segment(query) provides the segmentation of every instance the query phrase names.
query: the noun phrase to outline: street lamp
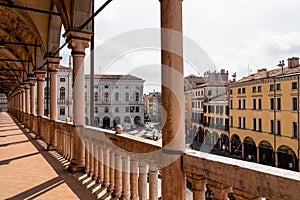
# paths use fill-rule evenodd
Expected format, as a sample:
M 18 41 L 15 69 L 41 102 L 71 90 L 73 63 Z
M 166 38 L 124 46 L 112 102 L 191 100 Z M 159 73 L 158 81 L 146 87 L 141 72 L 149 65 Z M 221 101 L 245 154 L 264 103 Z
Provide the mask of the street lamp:
M 279 64 L 277 66 L 282 68 L 282 73 L 283 75 L 283 67 L 285 66 L 284 61 L 284 60 L 280 61 L 279 60 Z

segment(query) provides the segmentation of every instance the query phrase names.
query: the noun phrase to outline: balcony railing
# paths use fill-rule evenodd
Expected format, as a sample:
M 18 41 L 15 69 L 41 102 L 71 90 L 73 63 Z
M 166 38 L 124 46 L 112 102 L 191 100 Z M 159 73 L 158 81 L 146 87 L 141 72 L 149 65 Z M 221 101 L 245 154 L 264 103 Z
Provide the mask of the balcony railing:
M 86 172 L 115 196 L 125 199 L 144 199 L 157 200 L 161 195 L 158 185 L 161 177 L 159 171 L 164 167 L 160 165 L 161 158 L 159 152 L 162 146 L 158 142 L 144 139 L 125 134 L 116 134 L 112 131 L 105 130 L 91 127 L 84 127 L 81 131 L 81 139 L 85 148 L 85 164 Z M 215 199 L 225 199 L 229 198 L 242 199 L 264 199 L 297 200 L 300 196 L 300 173 L 262 165 L 254 163 L 228 158 L 191 150 L 187 150 L 183 155 L 183 169 L 186 173 L 186 176 L 191 194 L 195 200 L 206 200 L 210 194 Z M 73 150 L 76 146 L 74 138 L 76 133 L 76 129 L 72 124 L 58 121 L 55 121 L 55 126 L 57 142 L 57 151 L 66 158 L 71 160 Z M 48 143 L 49 139 L 50 122 L 48 118 L 41 118 L 41 129 L 42 138 Z M 33 116 L 33 123 L 36 123 L 38 116 Z M 168 186 L 162 185 L 162 190 Z

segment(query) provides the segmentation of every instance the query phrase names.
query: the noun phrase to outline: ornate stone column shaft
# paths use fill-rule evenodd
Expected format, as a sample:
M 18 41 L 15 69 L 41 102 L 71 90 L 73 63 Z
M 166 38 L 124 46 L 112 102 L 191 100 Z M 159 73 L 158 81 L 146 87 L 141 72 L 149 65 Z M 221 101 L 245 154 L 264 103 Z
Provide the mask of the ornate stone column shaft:
M 37 79 L 37 105 L 38 125 L 38 129 L 36 135 L 36 137 L 37 139 L 41 137 L 41 117 L 44 116 L 44 84 L 46 73 L 46 71 L 44 70 L 36 70 L 35 73 L 35 75 Z

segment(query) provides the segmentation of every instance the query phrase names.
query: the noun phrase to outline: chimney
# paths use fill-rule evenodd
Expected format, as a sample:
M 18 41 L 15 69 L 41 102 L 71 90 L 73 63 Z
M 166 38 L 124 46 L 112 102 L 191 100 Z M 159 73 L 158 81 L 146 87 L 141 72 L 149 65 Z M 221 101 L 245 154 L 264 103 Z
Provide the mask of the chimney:
M 225 74 L 225 69 L 221 69 L 221 74 Z
M 294 68 L 299 66 L 299 58 L 297 57 L 291 57 L 293 58 L 288 58 L 288 68 Z

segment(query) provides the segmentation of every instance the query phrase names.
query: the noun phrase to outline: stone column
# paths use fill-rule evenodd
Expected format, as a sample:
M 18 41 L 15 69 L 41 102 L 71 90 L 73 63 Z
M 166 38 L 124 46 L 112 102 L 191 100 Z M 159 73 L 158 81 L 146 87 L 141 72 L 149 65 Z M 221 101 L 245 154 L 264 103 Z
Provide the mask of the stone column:
M 104 173 L 102 186 L 107 188 L 110 184 L 110 180 L 109 165 L 109 149 L 107 149 L 106 146 L 103 150 L 103 161 L 104 169 L 103 173 Z
M 120 152 L 117 152 L 116 150 L 115 157 L 115 170 L 114 177 L 115 175 L 114 181 L 115 185 L 114 186 L 113 197 L 117 197 L 120 198 L 122 193 L 122 163 L 121 156 Z
M 104 173 L 104 168 L 103 153 L 103 149 L 99 146 L 103 146 L 100 144 L 99 143 L 98 150 L 98 172 L 97 183 L 101 184 L 103 183 Z
M 28 115 L 30 112 L 30 86 L 29 82 L 25 82 L 24 84 L 25 92 L 25 111 Z
M 37 105 L 38 111 L 37 109 L 38 123 L 38 129 L 35 137 L 36 139 L 40 139 L 41 137 L 41 119 L 44 115 L 44 84 L 46 73 L 46 71 L 44 70 L 36 70 L 35 73 L 35 75 L 37 79 Z
M 36 79 L 35 77 L 31 77 L 27 80 L 29 80 L 30 86 L 30 120 L 29 125 L 33 133 L 34 131 L 35 133 L 34 127 L 34 123 L 35 107 L 35 87 Z
M 115 178 L 114 180 L 115 172 L 115 164 L 114 151 L 111 150 L 109 154 L 109 164 L 110 176 L 109 174 L 110 178 L 110 184 L 107 190 L 109 192 L 113 192 L 115 183 Z
M 84 100 L 85 82 L 84 67 L 85 49 L 89 46 L 88 44 L 91 38 L 92 34 L 93 33 L 76 30 L 70 30 L 65 35 L 67 39 L 68 43 L 68 48 L 72 49 L 73 67 L 73 122 L 76 128 L 76 133 L 74 133 L 74 137 L 73 142 L 74 143 L 73 147 L 73 156 L 70 165 L 70 169 L 73 171 L 77 171 L 83 169 L 85 164 L 84 159 L 84 148 L 82 142 L 80 138 L 82 127 L 85 123 L 85 98 Z
M 48 150 L 55 150 L 57 146 L 57 135 L 55 127 L 55 122 L 57 119 L 57 70 L 59 66 L 59 63 L 61 59 L 61 57 L 46 57 L 46 59 L 48 66 L 48 73 L 50 73 L 50 134 L 49 143 L 47 147 Z
M 138 185 L 138 189 L 139 199 L 142 200 L 147 200 L 147 167 L 146 163 L 142 162 L 139 162 L 139 172 Z M 170 183 L 169 185 L 171 185 Z
M 245 145 L 246 144 L 242 143 L 242 159 L 246 158 L 245 157 Z
M 162 106 L 165 111 L 162 116 L 165 121 L 162 131 L 162 143 L 164 155 L 162 159 L 168 163 L 163 163 L 164 167 L 162 170 L 162 199 L 170 199 L 174 200 L 179 199 L 186 199 L 186 176 L 182 164 L 182 155 L 185 149 L 184 100 L 184 88 L 183 65 L 183 57 L 182 26 L 182 0 L 160 0 L 161 6 L 161 47 L 162 45 L 161 57 L 162 67 L 161 71 L 162 83 Z
M 206 180 L 203 179 L 197 180 L 194 179 L 192 183 L 193 199 L 194 200 L 204 200 L 206 199 L 205 194 Z
M 126 200 L 130 199 L 130 192 L 129 188 L 130 184 L 129 179 L 129 158 L 127 154 L 123 154 L 122 157 L 122 194 L 121 199 Z
M 138 162 L 135 158 L 131 157 L 130 160 L 130 199 L 133 200 L 138 200 Z
M 257 163 L 259 163 L 260 157 L 260 149 L 261 148 L 257 147 Z
M 149 170 L 149 200 L 157 200 L 158 198 L 158 170 L 156 166 L 154 165 L 150 165 Z

